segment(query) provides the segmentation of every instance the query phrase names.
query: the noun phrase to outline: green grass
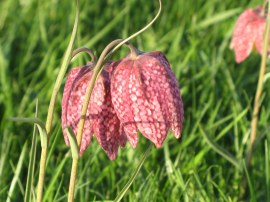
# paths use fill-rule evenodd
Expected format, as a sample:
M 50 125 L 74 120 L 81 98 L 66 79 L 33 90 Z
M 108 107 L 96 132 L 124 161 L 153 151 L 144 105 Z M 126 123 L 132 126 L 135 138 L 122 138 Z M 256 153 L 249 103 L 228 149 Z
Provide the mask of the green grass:
M 270 79 L 265 80 L 263 97 L 259 119 L 252 170 L 247 170 L 243 164 L 249 143 L 250 123 L 260 63 L 260 56 L 254 52 L 245 62 L 238 65 L 234 61 L 234 54 L 229 48 L 232 33 L 237 17 L 246 7 L 254 7 L 263 2 L 258 0 L 248 1 L 236 1 L 232 0 L 216 1 L 179 0 L 173 1 L 164 0 L 162 13 L 159 19 L 145 32 L 131 41 L 138 49 L 145 51 L 160 50 L 165 53 L 179 81 L 185 110 L 182 138 L 177 141 L 170 132 L 161 150 L 153 149 L 143 165 L 136 179 L 124 197 L 123 201 L 259 201 L 270 201 L 270 176 L 269 172 L 270 156 L 270 101 Z M 7 201 L 8 195 L 11 201 L 21 201 L 25 192 L 33 132 L 33 125 L 8 121 L 6 117 L 35 117 L 36 98 L 39 98 L 38 118 L 45 121 L 53 86 L 70 38 L 75 15 L 75 1 L 59 1 L 9 0 L 0 2 L 0 154 L 0 201 Z M 118 38 L 125 38 L 138 30 L 153 18 L 158 8 L 158 1 L 129 0 L 123 1 L 110 0 L 92 1 L 81 0 L 79 28 L 75 48 L 85 46 L 95 51 L 99 55 L 104 47 L 111 41 Z M 131 177 L 147 148 L 149 141 L 140 135 L 138 148 L 132 150 L 129 144 L 121 150 L 115 161 L 110 161 L 100 147 L 95 139 L 80 160 L 78 171 L 76 201 L 107 201 L 115 198 Z M 69 151 L 64 142 L 60 123 L 61 107 L 61 92 L 57 101 L 47 163 L 44 192 L 44 201 L 66 201 L 72 160 Z M 240 169 L 214 149 L 205 135 L 235 159 L 243 167 Z M 38 137 L 33 188 L 35 192 L 38 177 L 40 150 L 40 141 Z M 90 58 L 83 53 L 71 66 L 82 65 Z M 129 49 L 122 47 L 113 58 L 118 59 L 126 54 Z M 244 189 L 242 183 L 243 178 L 247 179 L 246 195 L 243 195 Z M 267 69 L 269 75 L 269 63 Z

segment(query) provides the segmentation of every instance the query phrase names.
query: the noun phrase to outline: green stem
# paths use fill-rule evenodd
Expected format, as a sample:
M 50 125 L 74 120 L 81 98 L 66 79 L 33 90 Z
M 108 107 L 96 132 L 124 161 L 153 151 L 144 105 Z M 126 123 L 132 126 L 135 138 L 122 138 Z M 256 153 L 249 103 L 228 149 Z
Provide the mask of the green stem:
M 30 155 L 29 167 L 27 177 L 26 189 L 25 193 L 24 202 L 32 201 L 31 200 L 31 193 L 33 181 L 34 175 L 35 164 L 36 156 L 36 144 L 37 129 L 37 125 L 35 124 L 34 126 L 32 142 L 31 146 Z M 36 101 L 36 107 L 35 118 L 39 117 L 38 116 L 38 98 Z
M 118 39 L 113 41 L 105 47 L 95 66 L 90 82 L 86 90 L 86 92 L 82 109 L 81 116 L 78 127 L 77 136 L 78 149 L 80 147 L 82 139 L 83 131 L 85 120 L 86 113 L 88 108 L 89 100 L 90 102 L 90 97 L 96 81 L 98 77 L 102 70 L 103 65 L 110 57 L 110 56 L 124 44 L 125 44 L 129 47 L 131 52 L 131 56 L 133 57 L 136 55 L 136 51 L 133 46 L 132 46 L 128 43 L 127 42 L 138 35 L 143 32 L 154 23 L 159 16 L 161 12 L 162 8 L 162 4 L 161 0 L 159 0 L 159 8 L 158 12 L 154 18 L 153 20 L 140 30 L 129 37 L 123 40 L 124 39 Z M 68 200 L 69 202 L 73 202 L 77 171 L 78 161 L 77 159 L 73 159 L 72 166 L 70 181 L 69 192 Z M 113 50 L 109 52 L 109 50 L 113 48 L 114 46 Z
M 96 64 L 97 60 L 96 56 L 94 55 L 93 51 L 92 51 L 89 49 L 85 47 L 80 47 L 82 48 L 78 48 L 74 50 L 71 57 L 72 59 L 79 53 L 84 52 L 88 53 L 88 54 L 91 58 L 94 65 Z
M 87 89 L 86 88 L 86 93 L 84 99 L 84 101 L 82 109 L 80 121 L 78 127 L 77 137 L 78 147 L 80 148 L 82 137 L 84 124 L 85 122 L 85 118 L 89 103 L 91 94 L 98 76 L 99 71 L 102 70 L 102 67 L 104 63 L 104 59 L 107 54 L 111 48 L 117 44 L 118 44 L 124 40 L 122 39 L 118 39 L 111 42 L 111 43 L 106 46 L 98 60 L 93 72 L 90 82 Z
M 48 137 L 50 137 L 51 127 L 52 127 L 53 115 L 54 110 L 58 92 L 59 92 L 60 87 L 65 74 L 68 66 L 71 60 L 71 53 L 74 45 L 76 34 L 78 28 L 79 8 L 79 0 L 77 0 L 76 13 L 75 21 L 71 37 L 70 42 L 68 46 L 67 50 L 65 54 L 64 59 L 57 77 L 54 87 L 50 102 L 48 110 L 47 118 L 46 123 L 46 128 L 48 135 Z
M 159 0 L 159 9 L 156 15 L 147 25 L 137 32 L 133 34 L 124 40 L 120 43 L 112 50 L 110 54 L 114 52 L 118 49 L 124 44 L 129 41 L 133 38 L 137 36 L 141 33 L 145 31 L 147 29 L 156 21 L 160 14 L 162 9 L 162 2 L 163 1 Z
M 83 131 L 85 120 L 85 118 L 89 103 L 91 94 L 93 90 L 99 71 L 102 70 L 102 66 L 104 62 L 104 59 L 107 54 L 111 48 L 117 44 L 118 44 L 123 41 L 122 39 L 118 39 L 113 41 L 109 44 L 106 47 L 99 58 L 97 63 L 93 71 L 93 73 L 89 84 L 86 90 L 86 92 L 82 109 L 81 116 L 78 128 L 77 134 L 77 138 L 78 148 L 80 148 L 81 143 L 82 139 Z M 70 179 L 69 189 L 68 198 L 68 202 L 73 202 L 76 180 L 77 171 L 78 163 L 78 159 L 73 158 L 72 163 L 72 167 Z
M 260 70 L 257 87 L 255 98 L 253 111 L 252 116 L 251 131 L 250 142 L 250 146 L 248 155 L 247 159 L 247 163 L 248 169 L 251 165 L 251 163 L 254 147 L 254 145 L 256 137 L 257 126 L 258 120 L 258 116 L 260 105 L 260 100 L 263 89 L 263 79 L 265 74 L 266 68 L 267 56 L 267 52 L 269 40 L 269 36 L 270 22 L 270 4 L 268 4 L 268 11 L 267 18 L 266 29 L 264 35 L 264 41 L 263 48 L 262 59 L 261 63 Z
M 108 52 L 115 46 L 120 43 L 124 41 L 123 39 L 118 39 L 113 41 L 105 47 L 98 60 L 94 69 L 93 68 L 93 73 L 89 84 L 86 90 L 84 101 L 82 109 L 81 116 L 78 127 L 77 136 L 76 135 L 77 139 L 78 148 L 80 148 L 81 143 L 83 134 L 83 130 L 87 111 L 90 99 L 94 86 L 99 75 L 103 68 L 104 63 L 110 58 L 107 56 L 113 52 Z M 72 168 L 71 172 L 69 189 L 68 200 L 69 202 L 73 202 L 74 197 L 74 193 L 76 181 L 77 169 L 78 163 L 78 159 L 73 158 L 72 164 Z M 127 43 L 126 44 L 130 49 L 132 55 L 136 54 L 136 50 L 131 44 Z
M 77 31 L 78 30 L 79 10 L 79 0 L 76 0 L 76 15 L 74 24 L 70 41 L 66 52 L 58 75 L 56 80 L 51 98 L 48 110 L 47 118 L 46 123 L 47 141 L 49 144 L 49 140 L 51 132 L 53 117 L 57 96 L 58 93 L 63 79 L 67 68 L 69 64 L 71 59 L 71 55 L 75 40 Z M 42 147 L 40 163 L 40 168 L 38 186 L 37 198 L 37 202 L 41 202 L 42 200 L 44 181 L 45 173 L 46 161 L 48 150 L 48 144 L 46 147 Z
M 68 198 L 68 202 L 73 202 L 75 189 L 75 185 L 77 172 L 78 164 L 78 159 L 73 159 L 72 164 L 71 174 L 70 179 L 69 189 Z
M 40 163 L 39 178 L 38 183 L 37 202 L 41 202 L 42 201 L 43 189 L 45 173 L 46 159 L 47 157 L 48 147 L 42 148 L 44 147 L 42 147 Z
M 135 171 L 131 177 L 128 181 L 126 185 L 123 188 L 115 199 L 114 202 L 120 202 L 123 197 L 129 188 L 132 184 L 139 172 L 146 159 L 150 153 L 152 148 L 152 144 L 150 144 L 143 157 L 137 167 Z

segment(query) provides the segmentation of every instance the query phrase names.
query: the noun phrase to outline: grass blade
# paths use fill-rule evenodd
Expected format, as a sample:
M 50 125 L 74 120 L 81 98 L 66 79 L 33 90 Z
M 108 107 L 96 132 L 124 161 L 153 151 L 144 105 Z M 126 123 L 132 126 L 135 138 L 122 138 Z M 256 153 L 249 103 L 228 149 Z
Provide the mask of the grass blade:
M 36 144 L 37 146 L 36 139 L 36 133 L 37 127 L 38 126 L 34 125 L 33 135 L 30 154 L 30 159 L 28 167 L 27 183 L 26 184 L 25 196 L 24 201 L 27 202 L 31 201 L 31 191 L 34 174 L 34 168 L 36 156 Z M 38 113 L 38 99 L 36 102 L 36 111 L 35 116 L 37 119 Z
M 24 145 L 19 158 L 16 168 L 15 174 L 13 178 L 8 192 L 8 196 L 6 202 L 11 202 L 12 197 L 14 190 L 19 178 L 20 173 L 22 169 L 22 166 L 26 151 L 27 145 L 27 141 Z
M 133 182 L 138 174 L 142 166 L 151 150 L 152 146 L 151 144 L 146 151 L 143 157 L 140 162 L 135 171 L 127 183 L 123 188 L 115 199 L 114 202 L 118 202 L 121 201 L 121 200 L 126 193 Z
M 79 150 L 77 142 L 76 136 L 71 127 L 69 125 L 65 130 L 68 136 L 69 142 L 70 142 L 70 146 L 73 160 L 74 159 L 78 159 L 79 157 Z
M 215 151 L 222 156 L 231 163 L 237 168 L 240 170 L 242 170 L 242 166 L 238 163 L 237 159 L 231 154 L 228 151 L 221 147 L 210 138 L 204 130 L 200 124 L 199 127 L 201 133 L 206 141 L 209 145 L 209 146 L 213 148 L 214 152 Z
M 47 201 L 47 200 L 50 196 L 50 194 L 54 191 L 55 187 L 55 186 L 57 183 L 58 177 L 59 179 L 60 174 L 62 174 L 63 169 L 68 159 L 67 156 L 61 161 L 61 162 L 58 166 L 53 177 L 50 181 L 50 184 L 48 186 L 43 198 L 43 201 Z
M 72 32 L 70 40 L 64 56 L 63 61 L 60 68 L 54 87 L 49 106 L 48 111 L 46 122 L 46 129 L 48 133 L 48 138 L 50 137 L 50 133 L 53 119 L 53 114 L 58 93 L 62 82 L 69 64 L 70 64 L 72 54 L 75 41 L 78 29 L 79 18 L 80 12 L 79 6 L 80 1 L 78 0 L 76 2 L 76 14 Z
M 241 121 L 246 114 L 247 114 L 248 110 L 248 108 L 244 110 L 238 115 L 238 116 L 234 118 L 234 120 L 230 123 L 219 133 L 215 139 L 216 141 L 223 137 L 224 135 L 228 133 L 228 132 L 237 122 Z
M 37 118 L 30 118 L 18 117 L 14 117 L 12 118 L 8 118 L 8 120 L 19 122 L 35 123 L 36 124 L 39 131 L 41 140 L 41 144 L 42 148 L 46 148 L 47 146 L 47 134 L 46 130 L 45 125 L 42 121 L 41 119 Z
M 267 201 L 270 201 L 270 180 L 269 176 L 270 178 L 269 173 L 270 173 L 269 166 L 270 162 L 269 158 L 268 143 L 266 139 L 265 141 L 265 172 L 266 176 L 265 174 L 266 180 L 266 187 Z
M 248 185 L 250 192 L 250 201 L 256 201 L 256 198 L 254 189 L 251 181 L 250 176 L 248 172 L 248 170 L 244 160 L 243 159 L 243 163 L 242 161 L 243 165 L 245 174 L 246 174 Z
M 233 9 L 219 13 L 213 16 L 211 16 L 205 20 L 199 23 L 195 28 L 195 29 L 199 29 L 207 27 L 214 24 L 218 23 L 231 17 L 238 13 L 239 13 L 240 9 L 238 8 L 234 9 Z

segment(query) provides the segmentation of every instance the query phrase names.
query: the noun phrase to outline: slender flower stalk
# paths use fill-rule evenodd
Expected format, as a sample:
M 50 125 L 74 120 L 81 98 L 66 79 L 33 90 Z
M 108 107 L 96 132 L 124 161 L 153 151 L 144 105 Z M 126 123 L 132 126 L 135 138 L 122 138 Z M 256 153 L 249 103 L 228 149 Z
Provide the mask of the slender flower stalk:
M 76 13 L 75 20 L 74 24 L 70 41 L 66 52 L 58 75 L 54 86 L 48 110 L 47 118 L 46 122 L 47 142 L 46 146 L 42 146 L 42 148 L 40 162 L 39 178 L 38 183 L 37 198 L 37 202 L 41 202 L 42 200 L 44 182 L 46 163 L 47 156 L 48 150 L 48 145 L 51 133 L 53 119 L 53 115 L 55 107 L 57 96 L 58 93 L 63 79 L 67 68 L 69 64 L 71 59 L 71 55 L 75 40 L 77 31 L 78 29 L 79 13 L 79 0 L 76 0 Z
M 97 59 L 93 52 L 94 51 L 92 51 L 85 47 L 83 47 L 75 49 L 72 53 L 72 57 L 71 55 L 72 60 L 73 60 L 75 56 L 79 53 L 84 52 L 88 54 L 91 58 L 94 64 L 96 64 Z
M 101 54 L 101 55 L 98 60 L 96 66 L 94 67 L 92 76 L 89 84 L 86 90 L 84 101 L 82 109 L 81 116 L 78 127 L 77 135 L 77 139 L 78 147 L 80 148 L 82 140 L 83 135 L 83 131 L 85 120 L 85 118 L 87 111 L 91 95 L 94 88 L 95 83 L 98 77 L 99 73 L 102 69 L 102 65 L 104 64 L 104 59 L 110 50 L 116 45 L 123 41 L 122 39 L 118 39 L 113 41 L 109 44 L 106 47 Z M 78 163 L 78 159 L 73 159 L 72 163 L 72 167 L 70 181 L 69 188 L 68 201 L 71 202 L 73 201 L 74 197 L 75 186 L 76 180 L 77 171 Z
M 162 5 L 161 0 L 159 0 L 159 9 L 156 15 L 153 20 L 140 30 L 124 40 L 122 39 L 115 40 L 106 46 L 98 60 L 98 61 L 93 70 L 93 73 L 88 87 L 87 88 L 82 109 L 81 116 L 78 127 L 77 136 L 76 135 L 78 146 L 79 149 L 81 144 L 82 139 L 84 126 L 85 122 L 85 118 L 92 91 L 93 91 L 94 86 L 96 81 L 98 77 L 101 73 L 103 66 L 105 63 L 116 50 L 120 48 L 123 44 L 127 44 L 130 47 L 127 43 L 127 42 L 141 33 L 146 30 L 149 26 L 153 24 L 160 14 L 161 12 Z M 78 163 L 78 159 L 73 159 L 72 163 L 72 167 L 70 179 L 69 190 L 68 198 L 68 202 L 73 202 L 74 198 L 74 195 L 76 179 Z M 130 48 L 131 52 L 135 50 L 132 48 Z M 111 49 L 114 47 L 113 51 Z
M 120 146 L 124 147 L 126 142 L 126 137 L 122 129 L 123 128 L 116 114 L 111 100 L 110 85 L 110 81 L 111 73 L 108 67 L 112 64 L 116 64 L 113 62 L 109 62 L 105 64 L 104 69 L 96 81 L 89 103 L 83 132 L 83 135 L 79 151 L 80 155 L 82 155 L 91 142 L 93 133 L 103 149 L 111 160 L 115 159 L 117 155 L 119 147 Z M 78 147 L 76 137 L 78 125 L 81 116 L 81 112 L 84 100 L 85 93 L 93 72 L 94 63 L 88 61 L 86 66 L 80 67 L 72 68 L 67 77 L 62 100 L 62 128 L 66 144 L 71 146 L 71 150 L 73 147 L 73 142 L 70 143 L 70 139 L 69 132 L 64 129 L 69 126 L 70 126 L 73 131 L 74 138 L 76 146 Z
M 255 139 L 256 139 L 257 126 L 258 120 L 258 116 L 260 105 L 260 101 L 263 88 L 263 79 L 265 74 L 266 68 L 266 64 L 267 60 L 269 39 L 270 27 L 270 4 L 268 4 L 268 12 L 267 16 L 266 29 L 264 35 L 264 37 L 263 50 L 261 63 L 260 70 L 257 87 L 255 98 L 253 111 L 252 116 L 251 130 L 250 143 L 249 154 L 248 152 L 247 163 L 248 167 L 252 166 L 251 165 L 251 161 L 253 153 Z

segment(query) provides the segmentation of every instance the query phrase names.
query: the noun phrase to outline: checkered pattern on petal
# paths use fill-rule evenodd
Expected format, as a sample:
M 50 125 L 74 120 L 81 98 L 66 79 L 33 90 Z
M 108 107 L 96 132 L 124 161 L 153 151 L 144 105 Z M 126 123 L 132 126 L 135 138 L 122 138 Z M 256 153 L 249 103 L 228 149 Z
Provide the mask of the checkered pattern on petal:
M 161 147 L 167 135 L 169 129 L 171 128 L 178 139 L 181 133 L 183 117 L 183 105 L 179 89 L 178 83 L 165 56 L 160 52 L 151 52 L 149 53 L 139 53 L 136 59 L 133 59 L 128 56 L 121 61 L 119 63 L 114 69 L 112 80 L 111 88 L 112 102 L 115 108 L 117 114 L 123 126 L 128 139 L 133 147 L 135 147 L 137 143 L 137 131 L 139 130 L 144 136 L 152 141 L 157 147 Z
M 262 12 L 262 8 L 258 7 L 257 9 L 248 9 L 243 12 L 237 20 L 233 34 L 232 41 L 230 45 L 230 49 L 231 48 L 234 50 L 235 54 L 235 59 L 237 63 L 239 63 L 246 59 L 250 54 L 253 48 L 255 47 L 258 52 L 262 54 L 263 44 L 263 40 L 264 32 L 266 24 L 265 14 Z
M 111 102 L 109 71 L 104 70 L 96 81 L 90 100 L 86 116 L 80 151 L 81 156 L 88 146 L 94 133 L 99 143 L 108 156 L 111 160 L 115 159 L 118 152 L 119 146 L 125 146 L 126 138 L 119 120 L 115 112 Z M 63 129 L 69 124 L 77 135 L 78 125 L 86 91 L 92 76 L 91 68 L 92 64 L 89 65 L 84 67 L 73 68 L 69 74 L 65 85 L 62 103 L 62 125 Z M 65 139 L 67 145 L 69 145 L 68 136 L 63 131 Z

